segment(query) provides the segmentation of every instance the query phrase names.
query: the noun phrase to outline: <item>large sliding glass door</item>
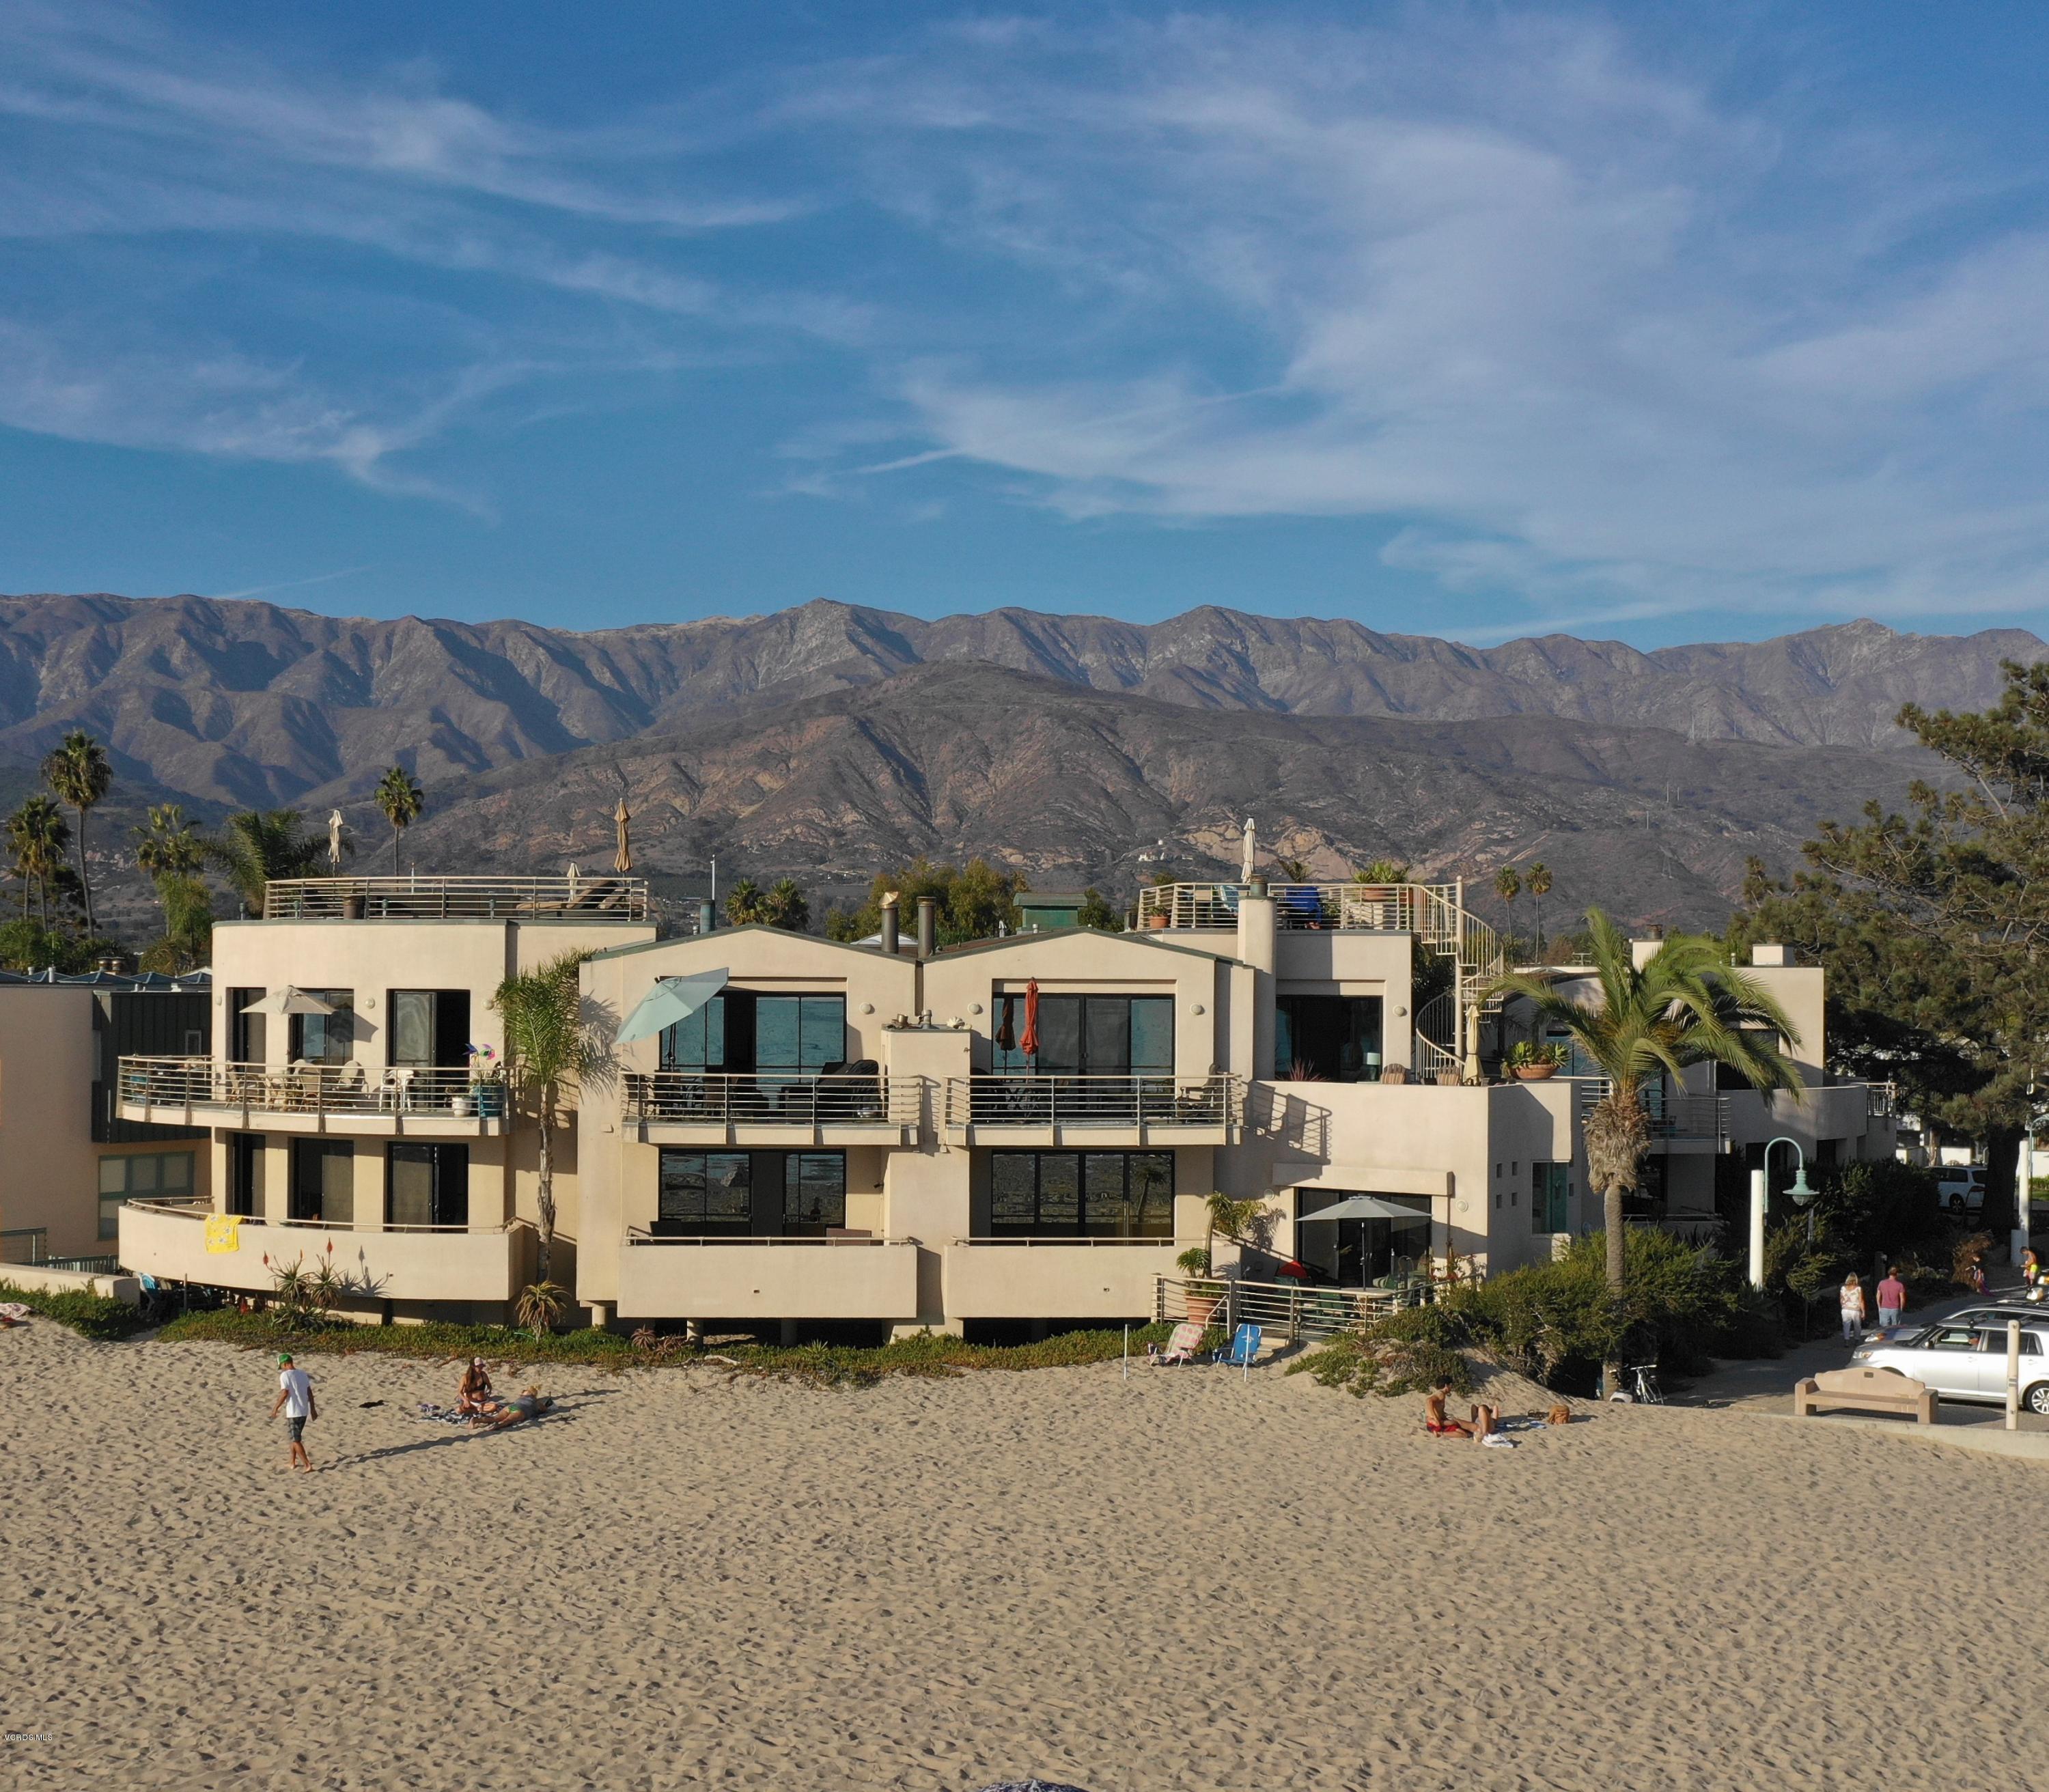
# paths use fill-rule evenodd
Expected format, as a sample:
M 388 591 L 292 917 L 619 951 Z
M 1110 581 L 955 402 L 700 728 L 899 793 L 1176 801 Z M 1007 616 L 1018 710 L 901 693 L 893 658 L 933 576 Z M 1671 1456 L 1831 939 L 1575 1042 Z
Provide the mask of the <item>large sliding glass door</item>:
M 290 1219 L 345 1226 L 353 1223 L 353 1146 L 350 1141 L 301 1138 L 291 1141 L 289 1213 Z
M 387 1147 L 387 1225 L 392 1227 L 461 1227 L 469 1224 L 469 1150 L 464 1144 L 394 1142 Z
M 1366 1287 L 1391 1274 L 1412 1273 L 1430 1249 L 1431 1203 L 1427 1197 L 1384 1195 L 1371 1191 L 1297 1189 L 1297 1217 L 1300 1221 L 1357 1193 L 1373 1193 L 1375 1199 L 1413 1211 L 1413 1219 L 1343 1220 L 1297 1224 L 1295 1234 L 1295 1256 L 1319 1283 L 1343 1287 Z
M 1172 1238 L 1174 1161 L 1172 1153 L 995 1151 L 990 1153 L 990 1233 L 995 1236 Z

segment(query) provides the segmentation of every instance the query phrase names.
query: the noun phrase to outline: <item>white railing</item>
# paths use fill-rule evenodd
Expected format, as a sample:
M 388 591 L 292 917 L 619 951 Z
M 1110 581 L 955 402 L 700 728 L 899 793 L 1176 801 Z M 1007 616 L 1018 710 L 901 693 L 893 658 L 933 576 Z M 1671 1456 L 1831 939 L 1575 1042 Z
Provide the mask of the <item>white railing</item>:
M 499 1221 L 448 1224 L 354 1222 L 311 1218 L 228 1214 L 220 1216 L 237 1219 L 242 1226 L 364 1234 L 432 1234 L 461 1235 L 500 1234 L 531 1226 L 531 1222 L 521 1218 Z M 204 1221 L 216 1216 L 217 1211 L 205 1201 L 188 1197 L 131 1197 L 122 1204 L 170 1217 Z
M 916 1241 L 892 1239 L 863 1234 L 798 1235 L 733 1234 L 689 1236 L 655 1234 L 644 1228 L 628 1227 L 626 1239 L 628 1246 L 803 1246 L 873 1247 Z
M 1425 894 L 1434 887 L 1409 884 L 1270 883 L 1266 889 L 1275 904 L 1277 925 L 1287 929 L 1330 929 L 1420 932 Z M 1231 931 L 1237 927 L 1238 902 L 1250 887 L 1241 883 L 1172 883 L 1140 890 L 1137 923 L 1141 929 L 1162 928 L 1198 931 Z
M 502 1118 L 507 1108 L 504 1084 L 474 1082 L 467 1070 L 303 1063 L 287 1065 L 227 1062 L 189 1057 L 124 1057 L 120 1060 L 117 1097 L 122 1105 L 173 1108 L 211 1107 L 310 1115 L 358 1114 L 445 1114 Z
M 1165 1324 L 1196 1317 L 1205 1302 L 1211 1304 L 1204 1322 L 1228 1329 L 1247 1322 L 1284 1335 L 1289 1342 L 1326 1337 L 1351 1331 L 1402 1307 L 1423 1304 L 1432 1297 L 1433 1286 L 1426 1278 L 1415 1277 L 1394 1288 L 1343 1288 L 1253 1281 L 1234 1277 L 1189 1280 L 1164 1277 L 1156 1278 L 1155 1320 Z
M 1221 1072 L 1195 1078 L 1137 1073 L 1120 1075 L 997 1074 L 947 1079 L 946 1123 L 950 1126 L 1235 1126 L 1242 1121 L 1243 1085 L 1235 1075 Z
M 1895 1117 L 1899 1112 L 1895 1084 L 1889 1083 L 1866 1083 L 1866 1120 Z
M 919 1121 L 923 1079 L 916 1077 L 892 1079 L 878 1072 L 835 1073 L 807 1078 L 771 1073 L 713 1073 L 690 1071 L 667 1071 L 651 1073 L 627 1073 L 622 1079 L 622 1117 L 628 1122 L 686 1125 L 758 1125 L 801 1127 L 861 1124 L 915 1126 Z
M 518 878 L 476 877 L 340 877 L 272 880 L 265 886 L 265 919 L 507 919 L 644 922 L 651 917 L 647 882 L 631 877 L 594 875 Z

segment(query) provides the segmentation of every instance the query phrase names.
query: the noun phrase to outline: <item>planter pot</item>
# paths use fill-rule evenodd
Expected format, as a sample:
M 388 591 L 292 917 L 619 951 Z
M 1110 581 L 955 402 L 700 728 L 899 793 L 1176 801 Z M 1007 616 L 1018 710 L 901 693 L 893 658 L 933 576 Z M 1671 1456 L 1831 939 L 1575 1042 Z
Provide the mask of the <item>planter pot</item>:
M 1549 1079 L 1556 1075 L 1558 1067 L 1554 1063 L 1513 1066 L 1513 1073 L 1517 1079 L 1524 1082 L 1533 1082 Z
M 1148 916 L 1147 925 L 1148 931 L 1163 931 L 1166 928 L 1168 919 L 1166 915 L 1157 912 Z
M 451 1114 L 459 1117 L 466 1117 L 471 1113 L 471 1102 L 468 1094 L 457 1094 L 450 1098 L 449 1105 Z
M 1223 1302 L 1221 1294 L 1199 1293 L 1192 1289 L 1184 1295 L 1188 1321 L 1207 1327 L 1215 1311 Z
M 502 1086 L 484 1084 L 473 1086 L 471 1092 L 477 1116 L 486 1118 L 502 1117 L 504 1112 L 505 1092 Z
M 364 916 L 366 898 L 361 892 L 346 895 L 343 900 L 344 918 L 348 919 L 362 919 Z

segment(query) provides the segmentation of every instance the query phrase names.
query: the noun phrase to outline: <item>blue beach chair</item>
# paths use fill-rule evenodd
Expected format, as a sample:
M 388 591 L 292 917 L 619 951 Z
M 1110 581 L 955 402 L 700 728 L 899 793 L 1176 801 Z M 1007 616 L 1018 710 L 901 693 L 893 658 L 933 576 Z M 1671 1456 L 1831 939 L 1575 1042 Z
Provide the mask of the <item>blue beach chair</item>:
M 1242 1323 L 1237 1327 L 1228 1345 L 1219 1348 L 1212 1355 L 1212 1363 L 1240 1367 L 1249 1378 L 1249 1370 L 1259 1350 L 1262 1328 L 1256 1324 Z

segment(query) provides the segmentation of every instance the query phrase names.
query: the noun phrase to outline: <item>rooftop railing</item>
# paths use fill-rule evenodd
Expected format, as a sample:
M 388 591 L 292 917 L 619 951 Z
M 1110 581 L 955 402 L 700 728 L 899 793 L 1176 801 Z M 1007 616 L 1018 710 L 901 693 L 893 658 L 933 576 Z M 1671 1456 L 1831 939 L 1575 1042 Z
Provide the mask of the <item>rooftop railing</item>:
M 1432 927 L 1433 899 L 1456 902 L 1456 886 L 1347 883 L 1269 883 L 1266 891 L 1275 904 L 1277 924 L 1285 929 L 1426 932 Z M 1190 882 L 1145 887 L 1139 892 L 1138 923 L 1141 929 L 1161 928 L 1197 931 L 1235 930 L 1239 903 L 1250 886 L 1233 882 Z
M 651 917 L 647 882 L 628 876 L 591 876 L 514 878 L 414 875 L 405 877 L 339 877 L 272 880 L 265 886 L 265 919 L 511 919 L 644 923 Z

